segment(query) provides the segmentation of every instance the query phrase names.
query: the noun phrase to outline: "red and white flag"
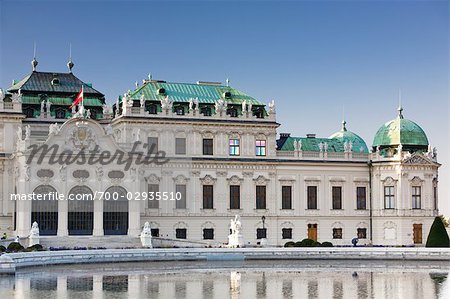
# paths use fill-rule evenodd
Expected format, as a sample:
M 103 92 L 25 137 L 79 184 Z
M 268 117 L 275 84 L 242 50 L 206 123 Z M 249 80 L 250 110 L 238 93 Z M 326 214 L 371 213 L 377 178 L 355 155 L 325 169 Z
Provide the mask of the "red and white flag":
M 84 93 L 83 84 L 82 86 L 79 93 L 78 94 L 75 99 L 73 103 L 69 108 L 70 109 L 78 104 L 83 101 L 83 91 Z

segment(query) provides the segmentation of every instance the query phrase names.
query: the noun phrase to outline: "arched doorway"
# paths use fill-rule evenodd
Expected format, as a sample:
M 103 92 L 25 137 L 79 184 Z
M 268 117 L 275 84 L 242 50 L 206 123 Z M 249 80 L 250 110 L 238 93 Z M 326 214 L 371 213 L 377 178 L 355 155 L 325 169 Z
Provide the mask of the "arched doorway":
M 126 235 L 128 231 L 128 225 L 129 209 L 127 195 L 127 191 L 123 187 L 117 186 L 110 186 L 105 192 L 103 199 L 103 221 L 104 235 Z
M 93 197 L 93 193 L 89 187 L 85 186 L 76 186 L 70 190 L 68 200 L 69 200 L 68 207 L 68 231 L 69 235 L 92 235 L 93 229 L 93 220 L 94 214 L 93 210 L 94 204 Z
M 56 198 L 57 191 L 50 185 L 40 185 L 34 189 L 33 193 L 36 195 L 41 195 L 39 200 L 35 197 L 37 199 L 32 201 L 31 218 L 31 223 L 38 222 L 40 235 L 56 235 L 58 226 L 58 201 L 53 198 Z M 49 194 L 53 193 L 52 199 L 49 199 Z

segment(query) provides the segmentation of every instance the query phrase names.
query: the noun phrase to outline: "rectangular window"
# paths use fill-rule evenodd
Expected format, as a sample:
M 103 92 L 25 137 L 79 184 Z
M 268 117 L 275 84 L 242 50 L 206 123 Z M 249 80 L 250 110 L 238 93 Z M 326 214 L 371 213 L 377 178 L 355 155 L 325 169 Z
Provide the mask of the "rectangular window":
M 395 207 L 395 191 L 394 186 L 385 186 L 384 189 L 385 207 L 385 209 L 394 209 Z
M 308 186 L 307 189 L 307 209 L 317 209 L 317 186 Z
M 157 192 L 159 192 L 159 184 L 148 184 L 148 208 L 151 209 L 158 209 L 159 207 L 159 200 L 155 200 L 157 199 Z
M 230 209 L 240 209 L 240 186 L 238 185 L 230 185 Z
M 421 187 L 419 186 L 413 186 L 412 189 L 412 208 L 415 209 L 421 209 Z
M 358 228 L 357 231 L 357 235 L 358 239 L 365 239 L 367 238 L 366 231 L 367 233 L 367 229 L 365 228 Z
M 213 209 L 213 185 L 203 185 L 203 209 Z
M 342 187 L 338 186 L 333 186 L 332 189 L 332 209 L 342 209 Z
M 213 139 L 203 139 L 203 155 L 213 155 Z
M 360 210 L 365 210 L 366 208 L 366 187 L 357 187 L 356 191 L 357 203 L 357 209 Z
M 229 154 L 232 156 L 239 156 L 240 154 L 240 140 L 238 139 L 230 139 L 229 142 Z
M 148 137 L 148 141 L 147 142 L 148 144 L 147 151 L 149 155 L 154 156 L 158 151 L 158 138 L 156 137 Z
M 267 233 L 267 229 L 265 228 L 257 228 L 257 239 L 267 238 L 266 233 Z
M 180 198 L 180 200 L 176 200 L 176 209 L 186 209 L 186 185 L 176 185 L 176 188 L 177 198 Z M 178 195 L 179 194 L 181 195 Z
M 282 186 L 282 209 L 292 209 L 292 187 L 290 186 Z
M 186 138 L 176 138 L 175 141 L 175 154 L 178 155 L 185 155 L 186 153 Z
M 157 228 L 152 228 L 151 231 L 151 236 L 154 237 L 159 237 L 159 229 Z
M 342 239 L 342 228 L 333 228 L 333 239 Z
M 256 186 L 256 209 L 266 209 L 266 186 Z
M 179 239 L 186 239 L 187 237 L 187 229 L 183 228 L 180 228 L 176 229 L 176 238 Z
M 203 239 L 206 240 L 213 240 L 214 238 L 214 229 L 212 228 L 207 228 L 203 229 Z
M 282 231 L 282 239 L 292 239 L 292 228 L 283 228 Z
M 266 156 L 266 140 L 256 140 L 256 156 Z

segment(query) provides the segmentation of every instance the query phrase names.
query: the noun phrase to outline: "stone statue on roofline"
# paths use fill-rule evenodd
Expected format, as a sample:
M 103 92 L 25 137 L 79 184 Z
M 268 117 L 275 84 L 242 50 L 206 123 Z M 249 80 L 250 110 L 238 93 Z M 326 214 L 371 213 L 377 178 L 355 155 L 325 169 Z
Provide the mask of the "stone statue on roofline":
M 49 116 L 51 111 L 51 106 L 52 104 L 47 98 L 46 105 L 46 111 Z
M 25 128 L 25 140 L 29 140 L 31 135 L 31 129 L 30 125 L 27 125 Z
M 0 102 L 3 102 L 5 98 L 6 95 L 5 94 L 4 90 L 0 88 Z
M 173 101 L 168 98 L 170 97 L 166 96 L 165 98 L 161 100 L 161 107 L 162 111 L 166 113 L 167 114 L 172 111 Z
M 295 139 L 293 143 L 294 151 L 297 151 L 298 149 L 298 141 Z
M 215 102 L 215 108 L 216 114 L 223 115 L 221 114 L 226 113 L 227 103 L 222 99 L 220 99 Z
M 192 98 L 190 98 L 189 101 L 189 111 L 192 111 L 193 110 L 194 102 Z
M 241 105 L 242 105 L 242 111 L 243 115 L 247 110 L 246 109 L 246 100 L 244 100 Z
M 269 101 L 269 114 L 274 114 L 276 113 L 276 109 L 275 102 L 273 99 L 270 103 Z
M 144 108 L 145 104 L 145 98 L 143 94 L 140 96 L 140 107 L 143 108 Z

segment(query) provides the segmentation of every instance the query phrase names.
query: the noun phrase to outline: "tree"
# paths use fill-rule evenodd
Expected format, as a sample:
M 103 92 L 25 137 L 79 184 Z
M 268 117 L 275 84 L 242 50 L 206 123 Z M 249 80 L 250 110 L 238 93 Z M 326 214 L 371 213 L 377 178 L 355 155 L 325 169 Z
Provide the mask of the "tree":
M 450 247 L 450 240 L 441 217 L 436 217 L 432 225 L 427 239 L 426 246 L 427 247 Z

